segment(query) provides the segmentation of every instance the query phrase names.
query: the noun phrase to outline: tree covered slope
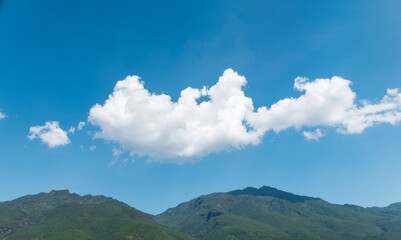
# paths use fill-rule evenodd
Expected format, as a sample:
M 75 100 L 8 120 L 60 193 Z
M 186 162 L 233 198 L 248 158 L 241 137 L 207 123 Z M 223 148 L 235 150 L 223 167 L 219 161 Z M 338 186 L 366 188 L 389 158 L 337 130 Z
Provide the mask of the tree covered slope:
M 341 205 L 331 204 L 321 199 L 296 195 L 268 187 L 263 187 L 259 189 L 251 188 L 224 193 L 215 193 L 199 197 L 170 209 L 161 214 L 154 217 L 159 223 L 201 239 L 246 239 L 319 240 L 357 240 L 380 239 L 401 239 L 401 218 L 392 207 L 393 214 L 389 214 L 386 209 L 376 208 L 364 208 L 352 205 Z
M 77 240 L 104 239 L 161 239 L 193 239 L 185 234 L 169 229 L 158 224 L 152 220 L 150 216 L 130 207 L 122 202 L 101 196 L 92 196 L 88 195 L 82 197 L 76 194 L 71 194 L 67 191 L 53 191 L 49 193 L 43 193 L 31 196 L 27 196 L 8 202 L 0 203 L 0 239 L 15 240 L 43 240 L 62 240 L 73 239 Z

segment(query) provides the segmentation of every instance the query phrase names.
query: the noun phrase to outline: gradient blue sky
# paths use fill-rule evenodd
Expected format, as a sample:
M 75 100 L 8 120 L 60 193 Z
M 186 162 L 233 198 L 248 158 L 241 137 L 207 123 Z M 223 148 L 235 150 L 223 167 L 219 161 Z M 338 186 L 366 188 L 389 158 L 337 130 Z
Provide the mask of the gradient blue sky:
M 133 74 L 141 76 L 150 92 L 169 94 L 175 101 L 182 90 L 189 86 L 198 88 L 214 85 L 225 69 L 231 68 L 247 78 L 246 96 L 251 97 L 255 106 L 268 106 L 281 99 L 300 96 L 293 88 L 294 78 L 304 76 L 313 79 L 340 76 L 353 82 L 352 88 L 360 99 L 381 100 L 387 88 L 401 88 L 401 1 L 178 1 L 168 2 L 148 1 L 42 1 L 6 0 L 0 2 L 0 109 L 7 117 L 0 120 L 0 202 L 24 195 L 56 189 L 65 189 L 82 194 L 101 194 L 113 197 L 143 211 L 154 214 L 203 194 L 247 187 L 267 185 L 298 194 L 320 197 L 334 203 L 348 203 L 366 206 L 381 206 L 401 201 L 401 125 L 383 124 L 368 128 L 361 134 L 343 135 L 330 128 L 324 130 L 327 135 L 317 141 L 307 141 L 298 130 L 290 128 L 279 133 L 267 132 L 261 144 L 231 151 L 209 154 L 197 163 L 175 164 L 147 163 L 145 158 L 136 158 L 135 162 L 110 164 L 115 158 L 111 150 L 119 144 L 91 138 L 88 132 L 98 131 L 98 127 L 88 124 L 80 131 L 70 136 L 71 144 L 54 148 L 50 148 L 36 139 L 31 141 L 27 137 L 31 126 L 42 125 L 47 121 L 60 121 L 60 127 L 66 130 L 80 121 L 86 121 L 91 107 L 106 100 L 117 81 Z M 93 152 L 88 149 L 93 145 L 97 146 Z

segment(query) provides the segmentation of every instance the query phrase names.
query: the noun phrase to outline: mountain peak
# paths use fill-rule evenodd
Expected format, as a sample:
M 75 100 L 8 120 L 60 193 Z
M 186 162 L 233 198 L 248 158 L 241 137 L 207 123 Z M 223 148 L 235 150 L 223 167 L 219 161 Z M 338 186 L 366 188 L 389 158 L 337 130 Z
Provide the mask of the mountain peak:
M 234 190 L 227 193 L 235 196 L 242 195 L 263 196 L 268 196 L 277 198 L 285 200 L 287 200 L 294 203 L 299 202 L 303 202 L 309 200 L 317 200 L 317 198 L 310 197 L 297 195 L 283 191 L 279 190 L 275 188 L 266 186 L 262 186 L 262 187 L 258 189 L 253 187 L 248 187 L 242 190 Z
M 48 193 L 51 194 L 70 194 L 70 191 L 67 189 L 63 189 L 65 190 L 52 190 Z
M 48 193 L 42 192 L 37 194 L 24 196 L 11 201 L 0 203 L 4 206 L 14 209 L 20 209 L 29 214 L 38 215 L 47 210 L 52 209 L 60 205 L 67 203 L 77 203 L 81 204 L 92 203 L 100 203 L 114 199 L 100 195 L 98 196 L 87 195 L 81 196 L 75 193 L 70 193 L 70 190 L 52 190 Z

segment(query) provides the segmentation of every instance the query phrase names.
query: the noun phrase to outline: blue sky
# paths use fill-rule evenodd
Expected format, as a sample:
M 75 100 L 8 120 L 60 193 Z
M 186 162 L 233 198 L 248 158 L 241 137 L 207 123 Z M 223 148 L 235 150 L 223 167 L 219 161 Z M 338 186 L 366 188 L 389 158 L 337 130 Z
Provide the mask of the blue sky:
M 312 83 L 316 78 L 329 79 L 335 76 L 352 81 L 350 87 L 356 95 L 355 104 L 362 109 L 361 99 L 369 99 L 371 104 L 379 104 L 388 89 L 401 88 L 401 15 L 401 3 L 397 1 L 204 1 L 149 2 L 121 1 L 116 2 L 96 1 L 90 2 L 4 0 L 0 6 L 0 112 L 6 116 L 0 122 L 0 202 L 24 195 L 56 189 L 69 189 L 80 194 L 103 194 L 123 201 L 145 212 L 158 213 L 199 195 L 251 186 L 258 187 L 266 185 L 303 195 L 316 196 L 335 203 L 348 203 L 366 206 L 381 206 L 401 201 L 401 190 L 398 186 L 401 181 L 401 124 L 378 123 L 355 134 L 338 133 L 338 124 L 331 125 L 324 121 L 312 126 L 307 122 L 296 130 L 292 125 L 280 131 L 262 130 L 261 143 L 255 144 L 240 140 L 241 149 L 235 149 L 236 142 L 221 142 L 223 147 L 206 152 L 217 142 L 204 142 L 206 147 L 186 160 L 178 160 L 170 155 L 164 158 L 166 145 L 151 141 L 151 148 L 141 149 L 129 134 L 122 141 L 119 135 L 124 128 L 113 129 L 116 134 L 94 139 L 93 134 L 105 129 L 106 125 L 87 121 L 94 104 L 105 104 L 118 80 L 124 80 L 127 75 L 139 75 L 150 93 L 170 95 L 173 102 L 179 99 L 181 91 L 189 87 L 201 89 L 214 86 L 227 68 L 231 68 L 246 79 L 247 83 L 242 89 L 246 97 L 252 99 L 255 113 L 258 107 L 269 106 L 285 98 L 298 98 L 305 93 L 294 89 L 294 79 L 299 76 L 309 78 Z M 37 139 L 29 140 L 31 126 L 41 126 L 56 120 L 65 132 L 82 121 L 87 123 L 81 130 L 68 134 L 69 144 L 51 147 Z M 324 136 L 317 140 L 306 140 L 302 131 L 314 131 L 321 128 Z M 160 131 L 174 137 L 174 127 L 170 133 L 165 128 Z M 263 122 L 259 129 L 275 127 Z M 130 122 L 127 127 L 138 128 L 143 127 Z M 146 154 L 142 157 L 134 153 L 143 150 Z M 112 155 L 116 152 L 122 152 L 120 156 Z M 90 146 L 97 146 L 92 152 Z

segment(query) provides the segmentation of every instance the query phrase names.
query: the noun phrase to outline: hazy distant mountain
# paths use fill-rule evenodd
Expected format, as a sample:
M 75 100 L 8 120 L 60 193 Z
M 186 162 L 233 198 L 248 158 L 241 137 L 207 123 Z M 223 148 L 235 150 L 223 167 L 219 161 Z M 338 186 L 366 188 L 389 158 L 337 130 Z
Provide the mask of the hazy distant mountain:
M 34 240 L 50 239 L 54 240 L 107 239 L 175 239 L 193 239 L 185 234 L 169 229 L 158 224 L 152 220 L 150 216 L 139 211 L 121 202 L 102 196 L 80 196 L 76 194 L 71 194 L 66 190 L 25 196 L 12 201 L 0 203 L 0 239 L 14 240 L 36 239 Z
M 249 188 L 223 193 L 215 193 L 199 197 L 170 209 L 161 214 L 154 217 L 159 223 L 201 239 L 219 240 L 228 239 L 232 240 L 237 239 L 249 240 L 254 239 L 323 240 L 360 240 L 383 239 L 401 239 L 401 204 L 393 204 L 386 208 L 364 208 L 352 205 L 341 205 L 331 204 L 321 199 L 296 195 L 268 187 L 263 187 L 259 189 Z

